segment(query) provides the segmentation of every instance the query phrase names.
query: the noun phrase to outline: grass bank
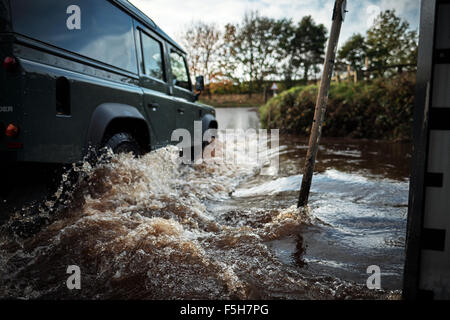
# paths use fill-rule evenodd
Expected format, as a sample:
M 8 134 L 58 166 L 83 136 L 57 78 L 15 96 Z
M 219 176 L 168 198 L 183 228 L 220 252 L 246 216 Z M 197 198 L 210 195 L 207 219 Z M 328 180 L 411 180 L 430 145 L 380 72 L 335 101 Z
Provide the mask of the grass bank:
M 410 140 L 413 115 L 413 105 L 415 89 L 415 74 L 402 74 L 390 79 L 378 79 L 370 81 L 333 83 L 331 87 L 323 131 L 323 136 L 334 137 L 341 137 L 396 140 Z M 281 132 L 305 135 L 309 135 L 313 118 L 318 89 L 317 85 L 295 87 L 284 92 L 268 101 L 260 110 L 262 126 L 269 129 L 278 128 Z
M 258 108 L 264 105 L 264 95 L 260 93 L 254 93 L 250 99 L 248 94 L 214 94 L 209 97 L 205 92 L 200 98 L 200 102 L 206 104 L 210 105 L 217 108 Z

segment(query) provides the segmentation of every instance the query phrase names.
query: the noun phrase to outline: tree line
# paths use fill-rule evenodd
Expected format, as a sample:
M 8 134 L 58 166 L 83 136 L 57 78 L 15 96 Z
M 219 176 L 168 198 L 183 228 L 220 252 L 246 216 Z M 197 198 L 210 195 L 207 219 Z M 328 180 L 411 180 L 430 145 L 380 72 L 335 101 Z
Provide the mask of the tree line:
M 281 81 L 287 89 L 301 82 L 305 84 L 312 78 L 318 78 L 324 58 L 328 32 L 327 28 L 322 24 L 317 24 L 311 16 L 305 16 L 297 24 L 290 19 L 276 19 L 260 15 L 257 11 L 245 12 L 242 22 L 226 24 L 222 29 L 213 23 L 193 22 L 182 35 L 183 45 L 187 52 L 192 75 L 204 75 L 207 85 L 219 84 L 224 87 L 235 87 L 245 83 L 245 89 L 250 95 L 254 92 L 262 92 L 267 81 Z M 350 69 L 358 73 L 359 78 L 387 77 L 397 72 L 415 70 L 417 55 L 417 32 L 410 29 L 409 23 L 396 15 L 394 11 L 388 10 L 380 13 L 365 35 L 356 33 L 342 45 L 338 53 L 335 71 L 340 72 Z

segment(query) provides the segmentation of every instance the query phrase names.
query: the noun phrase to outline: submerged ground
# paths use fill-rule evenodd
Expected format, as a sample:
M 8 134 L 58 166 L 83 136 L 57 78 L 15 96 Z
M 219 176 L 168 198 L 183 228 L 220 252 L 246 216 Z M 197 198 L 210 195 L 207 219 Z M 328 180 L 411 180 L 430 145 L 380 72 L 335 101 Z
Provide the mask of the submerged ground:
M 307 144 L 307 139 L 284 135 L 280 141 L 280 170 L 276 176 L 261 175 L 261 165 L 251 162 L 225 163 L 218 161 L 194 166 L 174 164 L 173 160 L 177 152 L 172 148 L 162 149 L 138 159 L 123 155 L 95 168 L 88 165 L 80 169 L 84 178 L 73 191 L 71 200 L 63 206 L 50 202 L 41 205 L 39 211 L 30 215 L 27 208 L 12 211 L 14 217 L 2 225 L 0 244 L 0 298 L 177 299 L 321 299 L 396 298 L 401 288 L 407 207 L 410 150 L 407 144 L 336 139 L 323 139 L 319 155 L 317 173 L 314 177 L 309 211 L 299 211 L 295 208 Z M 259 128 L 257 113 L 250 109 L 217 109 L 220 128 Z M 382 291 L 372 291 L 366 288 L 367 268 L 371 265 L 380 266 Z M 80 266 L 82 290 L 69 290 L 66 285 L 69 265 Z M 49 223 L 25 236 L 19 232 L 23 226 L 44 220 Z M 239 153 L 238 142 L 219 140 L 217 144 L 227 144 L 232 152 Z

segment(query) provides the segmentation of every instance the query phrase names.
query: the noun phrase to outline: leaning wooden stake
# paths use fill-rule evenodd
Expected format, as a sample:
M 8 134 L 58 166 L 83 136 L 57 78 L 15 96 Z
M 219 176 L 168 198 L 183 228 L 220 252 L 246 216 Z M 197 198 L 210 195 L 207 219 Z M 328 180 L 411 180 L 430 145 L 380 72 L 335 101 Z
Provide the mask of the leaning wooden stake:
M 346 0 L 336 0 L 333 15 L 333 19 L 324 66 L 320 87 L 316 104 L 315 113 L 310 137 L 303 178 L 298 203 L 298 207 L 305 207 L 308 203 L 310 190 L 319 144 L 326 107 L 328 99 L 330 84 L 334 67 L 337 47 L 342 24 L 345 17 L 346 7 Z

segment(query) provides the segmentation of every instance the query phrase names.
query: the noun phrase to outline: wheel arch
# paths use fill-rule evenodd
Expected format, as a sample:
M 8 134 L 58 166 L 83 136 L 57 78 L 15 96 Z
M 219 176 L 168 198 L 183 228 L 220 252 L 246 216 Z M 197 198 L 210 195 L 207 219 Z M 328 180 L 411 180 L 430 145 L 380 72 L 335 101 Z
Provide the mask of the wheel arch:
M 218 123 L 215 117 L 211 114 L 206 114 L 202 119 L 202 124 L 203 134 L 209 129 L 218 129 Z
M 147 121 L 137 108 L 129 105 L 112 103 L 104 103 L 106 104 L 99 105 L 92 114 L 87 136 L 86 148 L 92 147 L 97 148 L 101 147 L 109 135 L 120 132 L 127 132 L 133 135 L 145 151 L 150 151 L 151 141 L 150 129 Z

